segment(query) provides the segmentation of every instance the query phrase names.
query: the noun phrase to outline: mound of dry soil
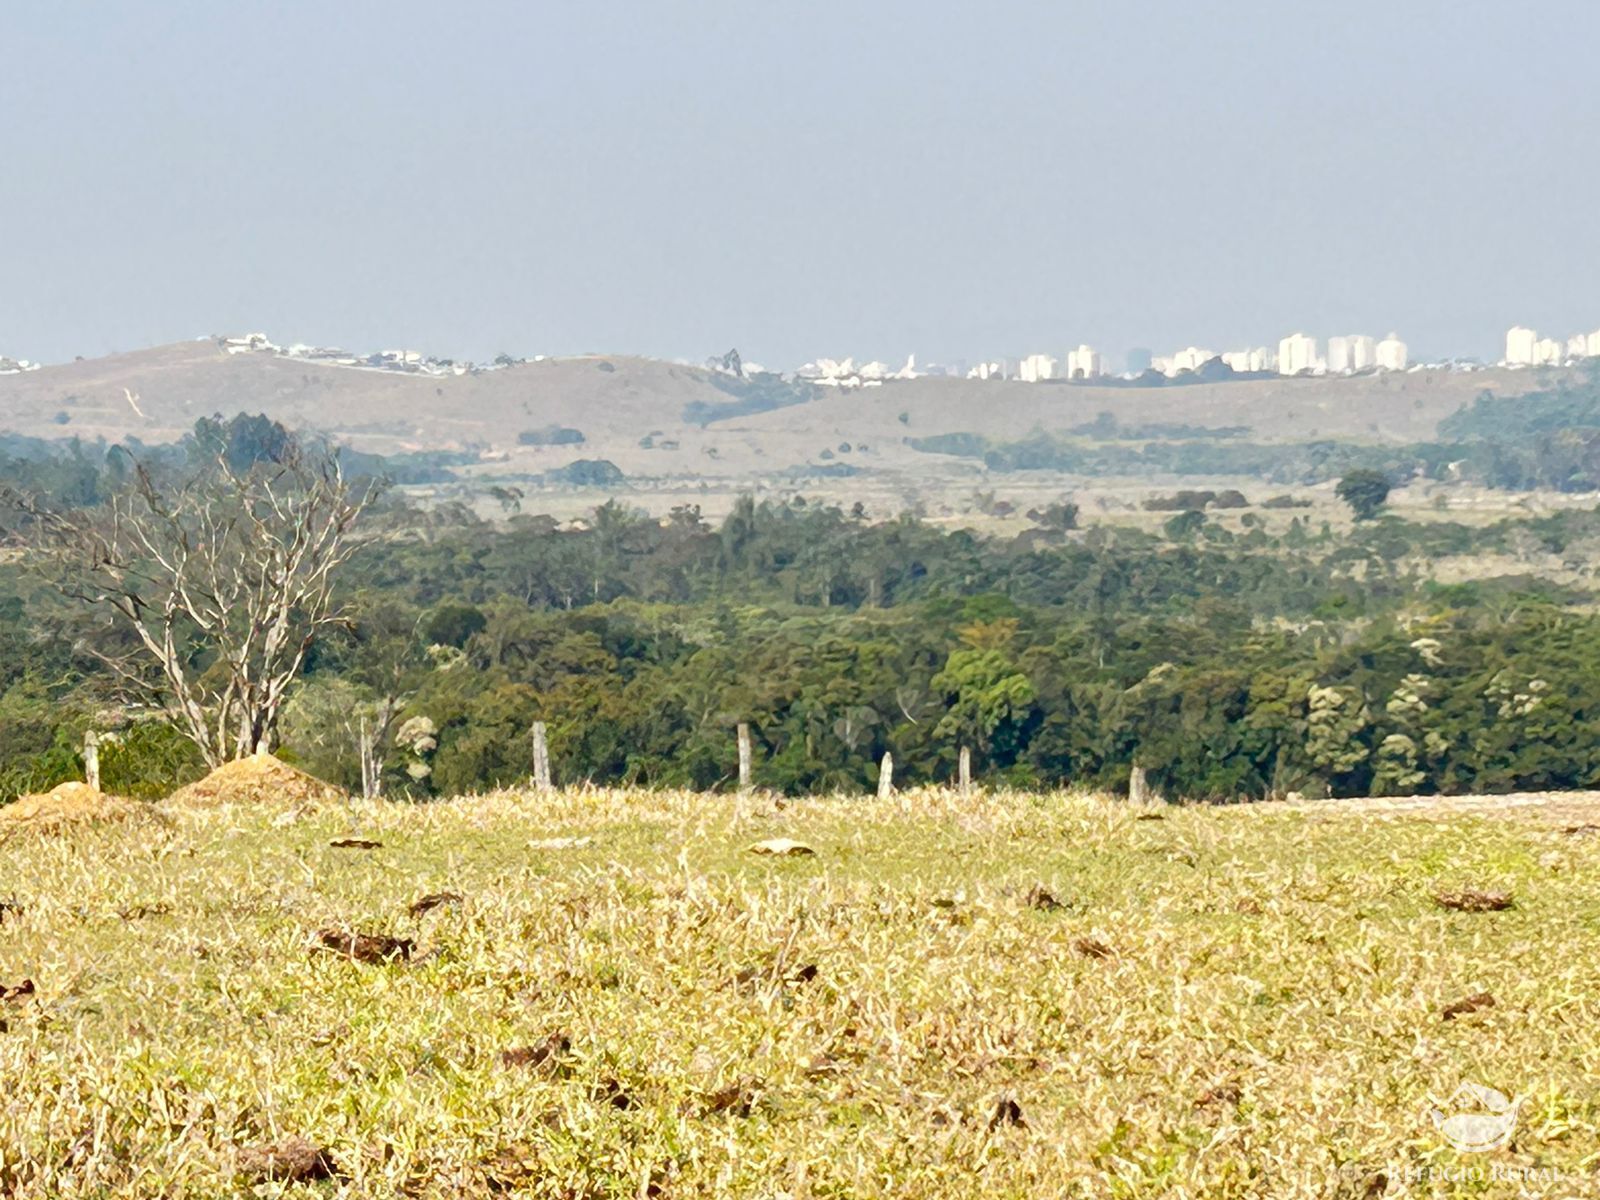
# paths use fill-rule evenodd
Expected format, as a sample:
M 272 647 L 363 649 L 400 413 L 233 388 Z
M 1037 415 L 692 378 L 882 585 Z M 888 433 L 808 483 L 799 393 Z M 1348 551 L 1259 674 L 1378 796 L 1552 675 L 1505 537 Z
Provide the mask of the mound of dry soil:
M 72 826 L 125 820 L 146 811 L 146 806 L 126 798 L 104 794 L 79 781 L 69 781 L 42 795 L 25 795 L 13 803 L 0 808 L 0 839 L 22 831 L 53 832 Z
M 196 806 L 280 804 L 305 805 L 323 802 L 337 802 L 344 798 L 343 791 L 287 764 L 269 754 L 258 754 L 225 764 L 202 779 L 178 790 L 169 799 L 169 803 L 182 806 Z

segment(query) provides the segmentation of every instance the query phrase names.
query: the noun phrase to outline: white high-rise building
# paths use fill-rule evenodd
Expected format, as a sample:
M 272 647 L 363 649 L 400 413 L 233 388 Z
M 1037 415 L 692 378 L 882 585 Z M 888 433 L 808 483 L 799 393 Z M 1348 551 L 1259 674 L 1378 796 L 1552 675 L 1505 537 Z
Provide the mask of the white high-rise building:
M 1225 365 L 1239 373 L 1260 373 L 1274 370 L 1276 366 L 1276 356 L 1267 346 L 1248 349 L 1226 352 L 1220 356 Z
M 1102 361 L 1099 352 L 1086 345 L 1080 344 L 1076 350 L 1069 351 L 1067 358 L 1067 379 L 1093 379 L 1103 374 Z
M 1350 338 L 1343 336 L 1333 336 L 1328 339 L 1326 361 L 1326 368 L 1329 373 L 1345 374 L 1353 370 Z
M 1566 359 L 1571 360 L 1600 357 L 1600 331 L 1577 334 L 1568 339 L 1566 346 Z
M 1408 346 L 1391 332 L 1386 338 L 1376 344 L 1374 351 L 1374 364 L 1378 369 L 1388 371 L 1404 371 L 1408 364 Z
M 1214 351 L 1191 346 L 1172 355 L 1170 360 L 1171 368 L 1167 373 L 1174 376 L 1186 370 L 1191 371 L 1198 370 L 1204 363 L 1217 356 Z
M 1564 360 L 1564 345 L 1551 338 L 1541 338 L 1535 344 L 1533 352 L 1533 360 L 1536 365 L 1558 365 Z
M 1025 382 L 1040 382 L 1056 377 L 1058 364 L 1058 360 L 1047 354 L 1032 354 L 1023 359 L 1018 370 L 1018 378 Z
M 1506 336 L 1505 364 L 1515 366 L 1533 365 L 1535 361 L 1535 349 L 1539 339 L 1535 330 L 1518 326 L 1510 329 Z
M 1350 373 L 1369 369 L 1376 365 L 1376 340 L 1368 335 L 1347 335 L 1332 337 L 1328 340 L 1326 368 L 1329 373 Z
M 1279 344 L 1277 370 L 1281 375 L 1295 375 L 1319 369 L 1322 365 L 1320 361 L 1317 340 L 1298 332 L 1282 339 Z

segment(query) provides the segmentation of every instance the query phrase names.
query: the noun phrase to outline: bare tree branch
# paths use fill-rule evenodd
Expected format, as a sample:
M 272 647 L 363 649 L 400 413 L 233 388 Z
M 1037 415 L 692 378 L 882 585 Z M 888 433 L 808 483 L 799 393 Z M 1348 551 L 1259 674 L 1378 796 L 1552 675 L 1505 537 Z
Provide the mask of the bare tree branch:
M 9 489 L 0 489 L 0 499 L 31 518 L 33 548 L 51 560 L 63 594 L 109 613 L 134 636 L 135 655 L 94 652 L 122 686 L 165 709 L 212 766 L 270 748 L 284 700 L 319 633 L 345 618 L 336 601 L 335 576 L 357 547 L 350 531 L 376 495 L 376 487 L 357 489 L 344 479 L 331 453 L 309 461 L 292 448 L 282 459 L 237 472 L 222 458 L 176 486 L 162 486 L 142 464 L 102 509 L 63 512 Z

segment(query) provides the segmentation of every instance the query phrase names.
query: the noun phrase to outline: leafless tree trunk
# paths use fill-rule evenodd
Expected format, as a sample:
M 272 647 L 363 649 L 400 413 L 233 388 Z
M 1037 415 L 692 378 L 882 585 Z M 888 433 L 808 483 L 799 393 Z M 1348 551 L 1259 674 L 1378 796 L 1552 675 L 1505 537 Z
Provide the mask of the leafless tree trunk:
M 390 733 L 406 701 L 405 697 L 385 693 L 378 702 L 371 721 L 363 715 L 358 740 L 358 749 L 362 771 L 364 799 L 378 799 L 382 795 L 383 775 L 388 754 L 391 749 Z
M 238 474 L 220 460 L 178 487 L 165 489 L 140 465 L 127 486 L 100 509 L 61 513 L 11 491 L 1 497 L 34 517 L 39 547 L 53 559 L 63 592 L 111 615 L 133 638 L 133 649 L 117 652 L 89 647 L 136 698 L 164 709 L 212 766 L 270 749 L 283 701 L 317 635 L 344 617 L 335 600 L 335 574 L 356 549 L 349 532 L 376 493 L 351 487 L 330 454 L 309 461 L 295 453 L 282 462 L 262 463 Z

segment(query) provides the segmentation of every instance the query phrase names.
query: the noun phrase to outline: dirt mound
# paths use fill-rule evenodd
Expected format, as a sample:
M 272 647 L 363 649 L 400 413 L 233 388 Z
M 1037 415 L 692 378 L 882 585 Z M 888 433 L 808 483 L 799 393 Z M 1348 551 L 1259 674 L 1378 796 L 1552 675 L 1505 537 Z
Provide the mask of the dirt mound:
M 225 764 L 202 779 L 178 790 L 169 799 L 170 804 L 185 806 L 288 804 L 301 806 L 325 802 L 338 802 L 344 798 L 343 791 L 289 765 L 269 754 L 259 754 Z
M 130 799 L 101 793 L 81 781 L 69 781 L 42 795 L 24 795 L 13 803 L 0 808 L 0 839 L 22 831 L 50 832 L 71 826 L 126 820 L 146 810 L 146 806 Z

